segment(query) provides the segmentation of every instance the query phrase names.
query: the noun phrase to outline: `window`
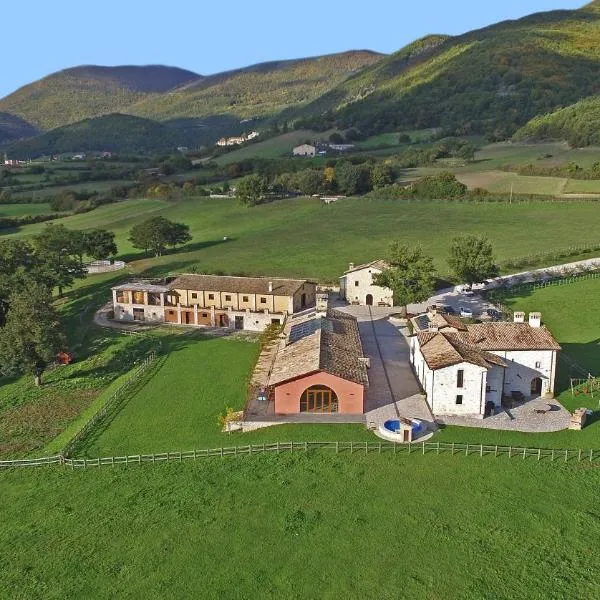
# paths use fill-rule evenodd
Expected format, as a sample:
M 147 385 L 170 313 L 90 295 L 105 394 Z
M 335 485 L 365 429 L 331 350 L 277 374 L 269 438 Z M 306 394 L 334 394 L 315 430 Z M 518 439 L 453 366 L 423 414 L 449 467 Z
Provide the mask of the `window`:
M 208 317 L 208 313 L 202 313 L 202 318 L 206 318 Z
M 300 412 L 325 413 L 338 413 L 338 400 L 335 392 L 326 386 L 316 385 L 305 390 L 300 399 Z
M 260 299 L 260 303 L 262 304 L 266 304 L 267 300 L 265 297 L 261 297 Z
M 538 360 L 535 364 L 535 368 L 538 369 L 542 368 L 541 367 L 541 362 L 539 361 Z
M 198 297 L 198 293 L 196 292 L 192 292 L 191 294 L 191 298 L 193 299 L 197 299 Z
M 359 281 L 355 281 L 355 287 L 358 287 L 359 285 Z
M 457 395 L 456 398 L 456 405 L 462 405 L 463 403 L 463 395 Z
M 226 295 L 225 298 L 226 301 L 231 301 L 231 295 Z
M 214 294 L 209 294 L 208 296 L 209 300 L 214 300 Z
M 243 296 L 242 300 L 243 302 L 247 302 L 249 301 L 249 297 L 247 296 Z
M 133 304 L 144 304 L 144 292 L 142 291 L 134 291 L 133 294 Z
M 271 318 L 271 324 L 281 324 L 281 320 L 277 318 L 273 318 L 272 320 Z
M 464 370 L 460 368 L 457 372 L 457 387 L 461 389 L 464 385 Z
M 144 313 L 144 309 L 133 308 L 133 319 L 136 321 L 144 321 L 145 318 Z
M 116 298 L 116 302 L 119 303 L 128 303 L 128 301 L 126 298 L 126 293 L 123 291 L 117 291 Z

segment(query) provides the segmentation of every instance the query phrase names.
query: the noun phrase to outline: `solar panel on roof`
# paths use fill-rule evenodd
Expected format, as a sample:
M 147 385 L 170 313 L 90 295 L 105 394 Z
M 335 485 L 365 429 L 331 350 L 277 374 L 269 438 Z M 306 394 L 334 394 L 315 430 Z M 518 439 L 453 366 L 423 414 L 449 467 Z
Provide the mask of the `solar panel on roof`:
M 309 336 L 322 329 L 329 332 L 333 332 L 333 324 L 328 318 L 315 318 L 296 325 L 292 325 L 289 335 L 289 342 L 292 343 Z
M 429 319 L 428 315 L 420 315 L 422 316 L 415 317 L 415 321 L 417 324 L 420 330 L 427 330 L 429 327 Z

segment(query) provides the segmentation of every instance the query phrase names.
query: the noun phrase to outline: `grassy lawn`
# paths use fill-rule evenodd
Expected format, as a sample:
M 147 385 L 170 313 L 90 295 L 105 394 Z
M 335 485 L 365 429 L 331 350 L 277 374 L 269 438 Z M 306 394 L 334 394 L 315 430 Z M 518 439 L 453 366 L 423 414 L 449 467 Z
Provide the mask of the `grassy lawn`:
M 246 457 L 203 462 L 78 471 L 51 469 L 0 472 L 3 501 L 0 505 L 0 546 L 8 549 L 0 566 L 0 595 L 4 598 L 224 598 L 331 599 L 346 598 L 423 598 L 429 600 L 529 600 L 533 598 L 597 599 L 599 573 L 597 542 L 600 532 L 597 503 L 600 470 L 576 465 L 490 458 L 383 454 L 351 455 L 319 453 Z
M 462 170 L 457 173 L 457 178 L 471 189 L 478 188 L 483 188 L 492 193 L 508 194 L 512 189 L 514 194 L 529 194 L 558 195 L 562 193 L 567 183 L 567 178 L 551 177 L 523 176 L 513 172 L 495 171 L 467 172 Z
M 600 180 L 585 180 L 569 179 L 567 184 L 563 192 L 566 193 L 589 193 L 600 194 Z
M 87 456 L 103 456 L 185 450 L 273 441 L 346 440 L 372 440 L 373 436 L 362 425 L 280 425 L 250 433 L 222 433 L 217 417 L 228 407 L 241 411 L 245 404 L 249 377 L 259 352 L 257 338 L 209 338 L 197 332 L 163 340 L 167 354 L 146 384 L 126 403 L 113 420 L 94 438 L 87 443 L 84 452 Z
M 20 217 L 32 215 L 51 214 L 52 212 L 48 203 L 43 203 L 37 204 L 0 204 L 0 217 Z
M 443 275 L 448 271 L 446 259 L 452 237 L 462 233 L 484 233 L 489 235 L 499 261 L 538 252 L 550 243 L 561 247 L 598 241 L 598 233 L 590 224 L 596 221 L 598 208 L 593 203 L 523 204 L 469 204 L 441 202 L 405 202 L 371 199 L 347 199 L 334 205 L 324 206 L 317 199 L 303 198 L 276 202 L 249 209 L 230 199 L 190 198 L 176 203 L 154 200 L 134 200 L 101 207 L 92 212 L 65 218 L 59 222 L 71 228 L 103 227 L 114 230 L 121 255 L 129 261 L 145 259 L 132 265 L 138 271 L 149 269 L 156 273 L 196 270 L 217 272 L 312 277 L 327 281 L 336 281 L 349 262 L 365 262 L 384 255 L 390 242 L 396 240 L 423 244 Z M 190 225 L 193 241 L 185 247 L 157 258 L 144 258 L 143 254 L 132 248 L 127 238 L 132 225 L 148 217 L 161 215 Z M 41 231 L 43 224 L 23 227 L 13 235 L 26 236 Z M 515 223 L 535 223 L 535 227 L 515 226 Z

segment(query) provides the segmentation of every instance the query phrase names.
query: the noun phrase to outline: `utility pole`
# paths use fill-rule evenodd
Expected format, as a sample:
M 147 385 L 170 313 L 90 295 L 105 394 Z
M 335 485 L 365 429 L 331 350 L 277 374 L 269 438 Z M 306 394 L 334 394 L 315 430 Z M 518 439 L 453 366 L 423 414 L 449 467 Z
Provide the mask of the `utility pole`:
M 513 185 L 514 185 L 511 181 L 510 197 L 509 204 L 512 204 L 513 192 Z

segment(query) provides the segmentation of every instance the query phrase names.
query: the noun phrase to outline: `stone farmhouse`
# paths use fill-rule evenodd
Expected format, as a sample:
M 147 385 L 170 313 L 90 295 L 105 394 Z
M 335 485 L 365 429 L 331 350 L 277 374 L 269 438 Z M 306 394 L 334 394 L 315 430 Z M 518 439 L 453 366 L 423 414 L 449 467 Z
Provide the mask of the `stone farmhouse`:
M 301 145 L 294 147 L 292 152 L 294 156 L 313 157 L 317 154 L 317 149 L 314 145 L 308 144 L 301 144 Z
M 333 310 L 326 312 L 309 311 L 289 318 L 272 365 L 269 386 L 274 396 L 274 409 L 276 414 L 285 415 L 302 413 L 336 414 L 362 414 L 365 409 L 365 389 L 369 386 L 367 373 L 368 359 L 364 358 L 356 317 Z
M 259 132 L 253 131 L 248 134 L 244 134 L 240 136 L 226 137 L 220 138 L 216 143 L 217 146 L 223 147 L 228 146 L 241 145 L 259 136 Z
M 146 281 L 125 283 L 112 288 L 114 319 L 118 321 L 164 323 L 262 331 L 272 323 L 283 324 L 288 316 L 315 306 L 316 298 L 316 284 L 307 280 L 239 277 L 189 274 L 171 278 L 164 285 Z
M 525 323 L 525 313 L 515 312 L 514 322 L 494 322 L 475 324 L 466 324 L 456 317 L 431 311 L 411 319 L 414 334 L 410 339 L 410 363 L 423 390 L 432 413 L 436 416 L 450 415 L 482 418 L 500 406 L 504 397 L 528 399 L 553 394 L 560 347 L 550 332 L 541 322 L 541 314 L 533 312 Z
M 381 260 L 377 260 L 369 263 L 356 266 L 352 263 L 349 264 L 349 268 L 340 279 L 340 294 L 349 304 L 358 305 L 393 306 L 393 291 L 373 284 L 373 276 L 387 267 L 387 264 Z

